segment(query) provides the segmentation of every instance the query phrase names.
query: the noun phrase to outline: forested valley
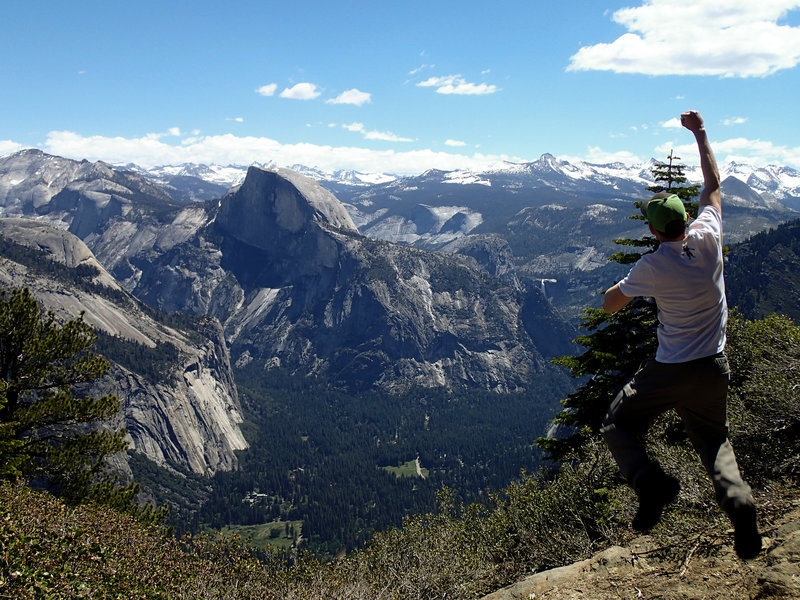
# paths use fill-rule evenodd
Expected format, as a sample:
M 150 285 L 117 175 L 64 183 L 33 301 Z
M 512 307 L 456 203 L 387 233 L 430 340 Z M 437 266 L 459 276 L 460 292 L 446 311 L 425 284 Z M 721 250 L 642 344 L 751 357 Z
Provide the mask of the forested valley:
M 240 397 L 247 421 L 244 429 L 251 447 L 240 453 L 238 470 L 218 473 L 210 480 L 188 476 L 177 478 L 145 461 L 132 461 L 136 480 L 155 492 L 157 501 L 172 504 L 171 524 L 178 530 L 196 532 L 230 526 L 292 524 L 294 538 L 302 534 L 302 543 L 323 557 L 363 545 L 372 532 L 400 525 L 405 516 L 431 511 L 436 505 L 436 493 L 446 486 L 463 502 L 478 501 L 517 478 L 522 470 L 536 471 L 543 457 L 534 440 L 544 434 L 571 382 L 566 375 L 548 388 L 527 393 L 499 394 L 485 391 L 418 388 L 400 396 L 378 391 L 353 393 L 333 387 L 325 381 L 290 375 L 280 370 L 251 366 L 235 371 Z

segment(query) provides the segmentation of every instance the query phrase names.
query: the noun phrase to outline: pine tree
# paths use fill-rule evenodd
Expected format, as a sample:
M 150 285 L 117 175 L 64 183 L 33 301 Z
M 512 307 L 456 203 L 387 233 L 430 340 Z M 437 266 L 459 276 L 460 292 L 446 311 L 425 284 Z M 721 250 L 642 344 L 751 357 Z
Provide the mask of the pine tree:
M 101 423 L 119 412 L 119 402 L 113 394 L 97 398 L 76 396 L 77 391 L 107 372 L 108 362 L 90 350 L 96 337 L 82 317 L 62 324 L 57 323 L 53 312 L 44 312 L 27 289 L 8 291 L 0 291 L 0 451 L 0 476 L 7 478 L 23 478 L 45 484 L 69 501 L 77 503 L 92 498 L 114 504 L 130 500 L 137 489 L 135 485 L 120 487 L 106 472 L 105 458 L 127 449 L 124 429 L 109 431 Z
M 655 194 L 664 191 L 670 191 L 678 195 L 685 204 L 689 202 L 698 195 L 701 188 L 699 184 L 688 185 L 688 180 L 685 175 L 685 164 L 673 162 L 681 158 L 674 156 L 672 150 L 668 158 L 669 163 L 656 162 L 651 169 L 655 184 L 645 188 Z
M 21 475 L 20 468 L 22 461 L 19 450 L 23 442 L 15 438 L 15 424 L 0 421 L 0 479 L 15 478 Z M 5 381 L 0 381 L 0 411 L 2 411 L 7 404 L 6 395 L 6 390 L 7 386 Z
M 585 308 L 580 327 L 591 333 L 577 337 L 574 341 L 587 349 L 580 355 L 556 357 L 553 362 L 568 368 L 573 377 L 583 379 L 583 384 L 561 402 L 565 408 L 556 416 L 553 423 L 567 428 L 568 435 L 538 438 L 537 444 L 547 452 L 550 458 L 560 461 L 572 452 L 580 453 L 590 438 L 597 435 L 604 416 L 617 393 L 630 379 L 644 360 L 655 355 L 656 347 L 657 310 L 654 299 L 638 297 L 617 313 L 607 313 L 601 309 Z M 670 190 L 678 195 L 687 205 L 687 213 L 696 216 L 696 204 L 687 204 L 699 194 L 700 185 L 687 185 L 688 181 L 684 174 L 685 166 L 674 161 L 680 158 L 670 153 L 669 163 L 657 163 L 650 169 L 656 183 L 646 188 L 652 194 Z M 614 239 L 615 243 L 636 250 L 629 252 L 624 249 L 611 255 L 609 260 L 622 264 L 632 264 L 645 254 L 655 251 L 659 245 L 657 239 L 649 233 L 639 239 Z M 631 219 L 644 220 L 640 210 L 642 203 L 638 201 L 633 204 L 638 209 Z

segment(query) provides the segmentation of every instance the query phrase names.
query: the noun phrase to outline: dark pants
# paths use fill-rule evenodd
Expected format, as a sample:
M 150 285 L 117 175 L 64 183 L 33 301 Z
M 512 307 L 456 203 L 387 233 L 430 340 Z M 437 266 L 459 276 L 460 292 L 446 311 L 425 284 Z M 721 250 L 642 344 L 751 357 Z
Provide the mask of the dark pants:
M 611 406 L 601 429 L 607 444 L 622 473 L 634 487 L 637 477 L 655 465 L 647 456 L 642 438 L 656 416 L 673 408 L 682 419 L 689 437 L 713 483 L 719 504 L 723 506 L 736 499 L 743 503 L 754 504 L 750 487 L 742 480 L 733 450 L 728 439 L 726 403 L 730 370 L 726 356 L 722 354 L 684 363 L 668 364 L 651 360 L 644 364 L 629 383 L 620 391 Z

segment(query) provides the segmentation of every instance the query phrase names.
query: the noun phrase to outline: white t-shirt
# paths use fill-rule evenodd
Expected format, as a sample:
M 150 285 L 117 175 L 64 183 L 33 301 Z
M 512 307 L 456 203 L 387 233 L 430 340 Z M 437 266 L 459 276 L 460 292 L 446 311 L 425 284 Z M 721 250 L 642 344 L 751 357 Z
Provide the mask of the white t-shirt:
M 646 296 L 655 298 L 658 308 L 658 348 L 655 360 L 666 363 L 680 363 L 716 354 L 724 350 L 726 340 L 725 331 L 727 312 L 723 271 L 721 215 L 713 206 L 702 206 L 697 219 L 692 222 L 683 241 L 661 243 L 657 251 L 642 257 L 619 284 L 620 291 L 627 296 Z

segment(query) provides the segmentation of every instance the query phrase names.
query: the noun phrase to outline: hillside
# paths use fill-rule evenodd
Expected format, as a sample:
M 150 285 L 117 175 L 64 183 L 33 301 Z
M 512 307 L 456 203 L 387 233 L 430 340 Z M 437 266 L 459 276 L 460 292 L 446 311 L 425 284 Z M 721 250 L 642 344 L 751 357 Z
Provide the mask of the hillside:
M 775 312 L 787 315 L 796 322 L 800 322 L 800 221 L 795 220 L 755 235 L 743 242 L 731 247 L 726 264 L 726 288 L 729 304 L 737 307 L 747 318 L 760 318 Z
M 79 237 L 118 284 L 144 303 L 164 311 L 210 315 L 222 323 L 232 362 L 243 366 L 253 361 L 269 368 L 276 366 L 306 375 L 323 376 L 354 389 L 378 388 L 399 391 L 415 386 L 479 388 L 507 392 L 538 388 L 553 372 L 547 352 L 559 352 L 569 345 L 569 326 L 536 286 L 527 290 L 490 275 L 473 256 L 430 252 L 360 235 L 343 202 L 315 181 L 293 170 L 250 167 L 244 180 L 221 197 L 189 204 L 173 199 L 166 190 L 134 171 L 112 169 L 107 164 L 71 161 L 30 149 L 0 159 L 0 216 L 43 221 Z
M 488 391 L 414 389 L 400 395 L 378 390 L 349 393 L 329 385 L 327 380 L 293 375 L 278 367 L 266 372 L 256 361 L 231 369 L 220 325 L 211 318 L 186 315 L 167 315 L 144 305 L 123 289 L 80 240 L 65 231 L 24 219 L 0 219 L 0 285 L 28 286 L 45 307 L 63 318 L 74 318 L 83 310 L 100 337 L 96 349 L 114 365 L 107 378 L 96 384 L 97 393 L 115 393 L 123 403 L 118 425 L 127 427 L 131 451 L 123 468 L 144 486 L 148 498 L 172 506 L 171 521 L 180 531 L 208 526 L 246 526 L 275 527 L 274 522 L 303 521 L 304 544 L 326 554 L 363 544 L 371 531 L 400 524 L 404 515 L 434 509 L 436 489 L 444 485 L 455 487 L 468 499 L 478 498 L 487 487 L 501 487 L 523 468 L 536 469 L 541 457 L 529 445 L 546 427 L 558 400 L 572 386 L 567 377 L 554 371 L 547 388 L 524 393 L 499 394 Z M 391 470 L 416 459 L 426 471 L 426 478 L 394 476 Z M 523 315 L 553 350 L 547 327 L 558 327 L 558 323 L 537 325 L 537 308 L 529 306 Z M 259 491 L 270 492 L 257 501 L 245 504 L 245 498 Z
M 398 589 L 370 590 L 366 581 L 336 582 L 332 571 L 325 576 L 320 565 L 303 565 L 303 569 L 318 570 L 317 577 L 262 565 L 228 542 L 214 547 L 199 539 L 170 540 L 155 529 L 144 529 L 129 518 L 105 509 L 87 507 L 69 508 L 49 496 L 0 484 L 0 596 L 22 600 L 45 597 L 55 600 L 114 597 L 137 598 L 205 599 L 268 600 L 390 600 Z M 636 537 L 623 546 L 613 546 L 582 561 L 538 573 L 486 596 L 482 600 L 548 599 L 553 600 L 618 600 L 622 599 L 681 600 L 749 600 L 792 599 L 800 597 L 800 497 L 795 490 L 770 502 L 764 554 L 745 564 L 734 555 L 725 526 L 715 523 L 689 536 L 665 535 Z M 427 600 L 435 596 L 415 596 Z
M 103 332 L 99 347 L 118 367 L 104 386 L 123 395 L 126 423 L 137 453 L 130 461 L 135 475 L 156 500 L 172 505 L 174 523 L 180 530 L 228 526 L 272 529 L 302 522 L 302 532 L 286 537 L 326 556 L 366 545 L 373 531 L 399 526 L 405 516 L 436 510 L 436 490 L 451 487 L 459 501 L 485 503 L 524 468 L 534 473 L 542 459 L 533 442 L 546 428 L 560 400 L 575 384 L 548 359 L 573 352 L 574 331 L 555 305 L 566 296 L 576 305 L 607 281 L 600 249 L 618 232 L 630 230 L 631 199 L 612 192 L 616 184 L 633 196 L 643 177 L 584 180 L 568 164 L 545 158 L 518 171 L 487 174 L 485 182 L 440 172 L 360 189 L 356 211 L 312 180 L 288 171 L 251 168 L 244 182 L 217 200 L 185 204 L 139 174 L 27 152 L 15 155 L 3 181 L 4 209 L 30 218 L 2 220 L 3 227 L 31 252 L 63 250 L 69 276 L 107 287 L 123 300 L 123 306 L 47 271 L 37 256 L 20 259 L 15 248 L 4 249 L 3 284 L 32 286 L 47 305 L 72 317 L 82 309 Z M 374 223 L 436 232 L 440 252 L 364 236 L 357 229 L 369 207 Z M 737 194 L 731 219 L 749 232 L 777 218 L 771 197 L 728 183 Z M 553 282 L 531 257 L 552 258 L 569 277 Z M 206 314 L 166 316 L 143 301 L 164 310 Z M 181 362 L 200 351 L 204 359 Z M 399 220 L 381 218 L 394 210 Z M 85 243 L 64 229 L 86 236 Z
M 766 518 L 770 524 L 762 531 L 766 537 L 764 553 L 755 560 L 745 563 L 736 557 L 730 542 L 732 532 L 726 529 L 725 524 L 715 523 L 691 536 L 665 535 L 636 537 L 625 546 L 613 546 L 583 561 L 535 574 L 511 586 L 485 596 L 482 600 L 516 600 L 522 598 L 541 600 L 617 600 L 638 598 L 668 600 L 711 600 L 792 599 L 800 597 L 800 493 L 791 489 L 784 497 L 769 501 Z
M 445 252 L 462 252 L 459 240 L 495 237 L 507 244 L 503 270 L 530 289 L 547 279 L 547 298 L 562 315 L 576 323 L 584 307 L 596 301 L 596 291 L 625 273 L 605 258 L 616 249 L 612 239 L 641 236 L 642 223 L 629 221 L 634 202 L 643 198 L 646 186 L 651 185 L 653 160 L 640 165 L 572 163 L 546 155 L 531 163 L 503 163 L 487 171 L 431 171 L 403 178 L 349 173 L 326 173 L 299 164 L 292 168 L 334 193 L 364 237 Z M 192 237 L 192 233 L 210 220 L 205 205 L 215 205 L 226 189 L 245 180 L 246 166 L 178 165 L 147 170 L 130 165 L 112 169 L 106 164 L 69 161 L 31 149 L 0 159 L 0 216 L 25 216 L 57 221 L 82 236 L 101 261 L 132 290 L 151 251 L 164 252 Z M 726 241 L 734 243 L 796 216 L 800 203 L 797 171 L 777 166 L 760 168 L 739 164 L 722 165 L 722 188 L 726 210 Z M 207 312 L 211 284 L 174 277 L 174 264 L 166 262 L 164 286 L 195 285 L 200 296 L 190 310 Z M 225 277 L 224 269 L 209 272 L 218 279 L 220 294 L 235 300 L 238 292 Z M 214 265 L 213 243 L 197 248 L 196 258 Z M 686 171 L 691 182 L 703 179 L 694 167 Z M 148 289 L 136 293 L 150 302 L 165 299 L 147 296 Z

